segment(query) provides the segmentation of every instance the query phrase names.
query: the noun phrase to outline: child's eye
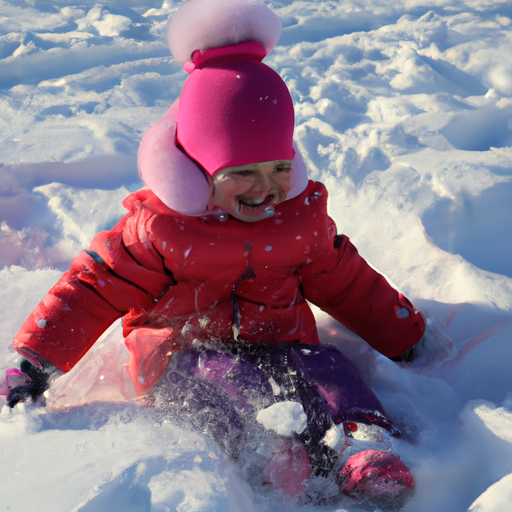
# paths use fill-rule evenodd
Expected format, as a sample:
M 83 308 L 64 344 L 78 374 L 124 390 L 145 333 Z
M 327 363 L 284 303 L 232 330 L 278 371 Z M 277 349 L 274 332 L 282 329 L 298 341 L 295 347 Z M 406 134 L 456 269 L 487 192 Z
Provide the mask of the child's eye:
M 239 170 L 241 171 L 236 171 L 231 174 L 233 174 L 237 176 L 244 177 L 251 177 L 255 175 L 255 172 L 250 170 Z

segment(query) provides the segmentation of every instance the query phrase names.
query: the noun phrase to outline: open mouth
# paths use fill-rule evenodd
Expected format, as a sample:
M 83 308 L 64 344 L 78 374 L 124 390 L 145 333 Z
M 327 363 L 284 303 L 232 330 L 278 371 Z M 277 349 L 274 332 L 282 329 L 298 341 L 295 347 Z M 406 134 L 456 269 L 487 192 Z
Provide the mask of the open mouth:
M 239 198 L 238 202 L 239 202 L 237 209 L 239 213 L 258 213 L 266 211 L 266 209 L 273 209 L 273 204 L 275 201 L 275 195 L 269 195 L 261 199 L 243 199 Z
M 274 199 L 274 195 L 269 195 L 264 198 L 260 199 L 239 199 L 239 205 L 244 207 L 249 208 L 255 209 L 259 207 L 268 205 L 272 203 Z

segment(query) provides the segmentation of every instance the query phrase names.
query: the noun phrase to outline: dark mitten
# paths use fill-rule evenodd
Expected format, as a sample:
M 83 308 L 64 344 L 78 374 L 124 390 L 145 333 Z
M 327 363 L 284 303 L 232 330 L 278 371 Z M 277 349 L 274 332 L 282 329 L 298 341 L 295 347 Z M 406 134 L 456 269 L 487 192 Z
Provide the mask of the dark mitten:
M 40 369 L 27 360 L 21 360 L 20 369 L 27 378 L 28 383 L 17 386 L 11 390 L 7 398 L 8 405 L 12 408 L 18 403 L 31 397 L 35 400 L 45 392 L 49 388 L 51 380 L 57 374 L 61 372 L 52 364 L 45 362 Z

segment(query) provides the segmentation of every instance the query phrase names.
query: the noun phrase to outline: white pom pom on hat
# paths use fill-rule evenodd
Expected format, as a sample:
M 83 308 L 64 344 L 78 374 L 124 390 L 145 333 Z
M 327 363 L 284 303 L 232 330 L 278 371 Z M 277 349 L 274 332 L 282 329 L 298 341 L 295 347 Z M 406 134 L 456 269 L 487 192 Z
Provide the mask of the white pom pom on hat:
M 264 46 L 267 54 L 274 48 L 281 35 L 282 28 L 280 20 L 270 8 L 258 0 L 189 0 L 184 2 L 170 20 L 167 32 L 167 39 L 170 51 L 176 61 L 184 63 L 191 59 L 193 52 L 230 45 L 249 40 L 258 42 Z

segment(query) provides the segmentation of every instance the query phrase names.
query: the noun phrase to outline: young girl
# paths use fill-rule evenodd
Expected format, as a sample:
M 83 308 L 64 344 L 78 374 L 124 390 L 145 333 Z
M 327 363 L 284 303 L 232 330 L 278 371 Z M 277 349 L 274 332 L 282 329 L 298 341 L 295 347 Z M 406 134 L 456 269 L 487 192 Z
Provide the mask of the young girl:
M 400 507 L 411 494 L 415 483 L 407 467 L 390 451 L 389 436 L 401 436 L 353 364 L 334 347 L 321 345 L 309 302 L 317 305 L 389 358 L 401 357 L 419 342 L 426 326 L 409 301 L 366 263 L 346 236 L 337 234 L 333 220 L 327 214 L 327 191 L 321 183 L 308 181 L 305 165 L 293 144 L 294 114 L 290 93 L 280 76 L 261 61 L 280 38 L 280 22 L 270 9 L 255 0 L 188 0 L 170 21 L 168 36 L 171 51 L 189 73 L 178 102 L 144 135 L 139 152 L 139 170 L 147 187 L 129 196 L 124 203 L 129 212 L 111 231 L 99 233 L 31 314 L 12 343 L 24 357 L 21 367 L 26 379 L 9 393 L 8 405 L 42 394 L 57 375 L 71 370 L 101 335 L 116 319 L 123 317 L 123 333 L 130 356 L 127 368 L 136 393 L 158 408 L 188 419 L 194 426 L 212 435 L 236 460 L 250 447 L 260 459 L 260 484 L 272 485 L 291 495 L 312 495 L 314 479 L 323 478 L 336 484 L 330 498 L 348 495 L 367 505 L 391 509 Z

